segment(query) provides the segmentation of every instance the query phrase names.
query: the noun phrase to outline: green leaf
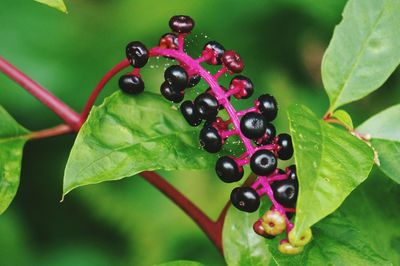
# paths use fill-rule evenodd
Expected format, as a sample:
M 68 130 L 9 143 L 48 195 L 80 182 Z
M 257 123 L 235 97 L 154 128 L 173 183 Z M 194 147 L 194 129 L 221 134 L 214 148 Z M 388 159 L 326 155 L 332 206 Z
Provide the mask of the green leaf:
M 29 131 L 21 126 L 8 114 L 2 106 L 0 106 L 0 214 L 2 214 L 9 206 L 15 196 L 18 189 L 20 176 L 23 147 L 28 138 Z
M 375 115 L 367 120 L 357 128 L 357 131 L 361 133 L 370 135 L 372 138 L 376 138 L 389 140 L 396 141 L 400 141 L 400 104 L 386 109 L 383 111 Z
M 400 63 L 400 18 L 399 14 L 400 6 L 400 1 L 396 0 L 366 0 L 360 1 L 354 0 L 350 0 L 344 9 L 342 22 L 336 27 L 331 41 L 324 56 L 322 64 L 322 79 L 330 100 L 330 112 L 345 104 L 362 98 L 381 86 Z
M 378 152 L 379 164 L 379 168 L 389 177 L 399 184 L 400 184 L 400 142 L 393 141 L 381 139 L 372 139 L 371 142 L 373 146 Z
M 146 93 L 133 97 L 117 92 L 105 100 L 102 105 L 93 109 L 89 117 L 79 132 L 69 157 L 65 171 L 64 180 L 64 195 L 75 188 L 84 185 L 93 184 L 109 180 L 116 180 L 148 170 L 154 170 L 201 169 L 214 167 L 216 156 L 203 151 L 200 147 L 198 140 L 199 129 L 190 127 L 176 108 L 156 94 Z
M 180 260 L 178 261 L 174 261 L 160 264 L 154 265 L 157 266 L 203 266 L 205 265 L 199 262 L 184 260 Z
M 272 258 L 264 239 L 255 234 L 252 228 L 253 224 L 259 219 L 257 212 L 251 213 L 242 212 L 233 207 L 230 207 L 226 216 L 223 229 L 223 238 L 224 256 L 226 261 L 229 266 L 268 265 Z
M 336 110 L 332 115 L 332 117 L 337 119 L 345 124 L 347 127 L 352 128 L 353 128 L 353 124 L 351 116 L 346 111 L 342 110 Z
M 60 11 L 64 13 L 68 13 L 67 8 L 63 0 L 34 0 L 34 1 L 47 5 Z
M 295 153 L 295 158 L 300 187 L 297 203 L 297 213 L 295 221 L 294 233 L 297 238 L 308 228 L 338 208 L 349 194 L 361 183 L 366 179 L 373 165 L 373 151 L 367 144 L 343 130 L 335 127 L 319 119 L 307 108 L 303 106 L 295 105 L 289 108 L 288 115 L 290 123 L 290 127 Z
M 313 229 L 313 236 L 314 240 L 307 245 L 302 253 L 297 255 L 289 255 L 281 254 L 278 250 L 279 241 L 283 238 L 278 237 L 273 240 L 265 239 L 255 234 L 252 229 L 252 224 L 258 219 L 258 215 L 253 213 L 251 214 L 241 212 L 231 207 L 227 214 L 223 230 L 224 255 L 229 266 L 244 265 L 242 266 L 267 265 L 390 265 L 390 263 L 374 250 L 365 237 L 344 212 L 336 212 L 315 225 Z

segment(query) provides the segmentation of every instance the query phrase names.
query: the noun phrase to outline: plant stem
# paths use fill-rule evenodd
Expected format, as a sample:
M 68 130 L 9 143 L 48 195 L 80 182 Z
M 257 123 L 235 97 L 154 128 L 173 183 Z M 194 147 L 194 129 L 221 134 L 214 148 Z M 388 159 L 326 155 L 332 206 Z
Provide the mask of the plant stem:
M 50 137 L 57 136 L 65 134 L 74 132 L 73 127 L 72 129 L 69 125 L 63 124 L 59 125 L 54 127 L 30 133 L 29 135 L 29 139 L 33 140 L 34 139 L 41 139 Z
M 67 105 L 44 88 L 40 85 L 34 81 L 10 63 L 0 56 L 0 71 L 20 85 L 44 104 L 48 107 L 56 114 L 68 124 L 74 131 L 78 131 L 80 127 L 80 116 Z

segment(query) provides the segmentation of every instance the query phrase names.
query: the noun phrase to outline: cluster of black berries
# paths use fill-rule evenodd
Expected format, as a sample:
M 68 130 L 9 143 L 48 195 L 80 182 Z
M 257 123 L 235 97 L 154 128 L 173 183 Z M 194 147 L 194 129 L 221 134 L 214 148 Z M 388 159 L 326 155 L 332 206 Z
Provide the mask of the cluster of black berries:
M 230 199 L 233 205 L 242 211 L 253 212 L 259 208 L 260 202 L 260 195 L 266 194 L 266 186 L 272 188 L 274 200 L 286 211 L 286 216 L 290 219 L 294 212 L 298 191 L 298 184 L 295 165 L 288 167 L 284 170 L 277 168 L 278 159 L 289 160 L 293 155 L 293 148 L 291 138 L 288 134 L 282 134 L 276 135 L 276 130 L 272 122 L 277 117 L 278 107 L 276 100 L 272 95 L 266 94 L 259 96 L 255 101 L 255 107 L 237 113 L 229 103 L 231 96 L 237 99 L 246 99 L 252 97 L 254 90 L 253 82 L 247 77 L 240 75 L 244 67 L 244 63 L 240 56 L 234 51 L 226 51 L 222 45 L 215 41 L 210 41 L 204 46 L 201 57 L 195 62 L 205 62 L 211 65 L 222 65 L 221 70 L 212 78 L 216 82 L 223 73 L 235 74 L 227 88 L 220 86 L 211 88 L 197 96 L 193 101 L 187 100 L 183 102 L 185 89 L 193 87 L 199 83 L 200 79 L 199 69 L 189 66 L 184 62 L 169 67 L 165 70 L 163 82 L 160 89 L 161 93 L 166 99 L 175 103 L 181 103 L 180 108 L 181 113 L 191 126 L 199 126 L 204 121 L 199 137 L 201 146 L 210 153 L 216 153 L 220 151 L 227 138 L 233 135 L 239 135 L 246 147 L 247 151 L 237 159 L 232 156 L 222 156 L 217 160 L 215 168 L 218 177 L 223 181 L 229 183 L 241 180 L 244 172 L 243 166 L 249 164 L 250 168 L 258 177 L 257 181 L 250 187 L 240 187 L 233 189 Z M 147 63 L 150 53 L 141 42 L 130 42 L 126 49 L 126 54 L 130 64 L 135 68 L 133 72 L 122 76 L 119 81 L 120 88 L 126 93 L 135 94 L 142 92 L 145 86 L 137 71 Z M 175 16 L 170 19 L 169 25 L 173 32 L 165 34 L 161 37 L 158 47 L 167 50 L 179 50 L 183 52 L 183 37 L 191 32 L 195 23 L 189 16 Z M 269 238 L 280 232 L 287 225 L 283 215 L 273 208 L 253 225 L 256 233 Z M 217 115 L 220 110 L 225 108 L 231 118 L 225 121 Z M 285 224 L 279 223 L 282 219 Z

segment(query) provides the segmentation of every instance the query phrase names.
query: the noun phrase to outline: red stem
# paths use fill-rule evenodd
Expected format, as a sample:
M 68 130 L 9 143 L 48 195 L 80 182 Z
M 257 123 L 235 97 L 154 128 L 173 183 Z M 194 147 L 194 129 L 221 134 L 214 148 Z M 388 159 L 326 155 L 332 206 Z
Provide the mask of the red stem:
M 67 105 L 44 88 L 40 85 L 34 81 L 10 63 L 0 56 L 0 71 L 13 80 L 48 107 L 76 131 L 78 131 L 80 127 L 80 116 Z
M 41 139 L 50 137 L 57 136 L 74 132 L 73 127 L 72 129 L 69 125 L 61 124 L 63 125 L 54 126 L 56 127 L 46 129 L 39 131 L 33 132 L 29 134 L 29 139 Z

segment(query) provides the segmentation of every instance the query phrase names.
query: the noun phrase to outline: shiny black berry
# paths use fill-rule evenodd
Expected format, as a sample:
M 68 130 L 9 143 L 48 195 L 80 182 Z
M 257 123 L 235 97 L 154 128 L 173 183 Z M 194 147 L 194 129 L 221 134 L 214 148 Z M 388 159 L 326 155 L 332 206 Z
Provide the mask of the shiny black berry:
M 257 146 L 261 146 L 265 145 L 270 144 L 275 137 L 276 135 L 276 130 L 273 124 L 271 123 L 267 123 L 265 133 L 261 138 L 257 139 L 256 144 Z
M 257 175 L 262 176 L 268 176 L 274 172 L 277 166 L 277 160 L 275 156 L 274 157 L 274 153 L 268 150 L 258 150 L 251 156 L 250 163 L 250 167 L 253 172 Z
M 280 180 L 272 183 L 271 186 L 272 189 L 274 194 L 274 197 L 278 203 L 279 203 L 285 207 L 290 208 L 294 208 L 296 204 L 298 189 L 293 181 L 289 180 Z
M 219 105 L 217 99 L 212 95 L 208 93 L 203 93 L 201 94 L 195 98 L 194 104 L 197 111 L 202 119 L 209 120 L 214 120 L 218 113 Z
M 144 83 L 142 79 L 138 76 L 131 74 L 126 74 L 122 76 L 121 76 L 119 80 L 119 86 L 122 91 L 129 94 L 135 95 L 140 93 L 143 92 L 144 88 Z
M 178 49 L 178 39 L 175 33 L 166 33 L 160 38 L 159 45 L 160 48 L 169 49 Z
M 233 96 L 238 99 L 246 99 L 252 96 L 252 95 L 254 91 L 254 87 L 252 81 L 248 78 L 242 75 L 237 75 L 231 80 L 229 89 L 232 90 L 237 88 L 238 87 L 242 88 L 239 90 L 240 91 Z
M 283 160 L 287 160 L 291 158 L 293 155 L 293 147 L 292 143 L 291 136 L 285 133 L 281 134 L 279 134 L 278 137 L 277 144 L 278 144 L 280 148 L 278 151 L 278 157 Z
M 183 90 L 187 87 L 188 81 L 188 75 L 185 69 L 182 67 L 178 65 L 172 65 L 165 70 L 164 75 L 165 81 L 166 81 L 171 85 L 173 89 L 179 90 Z
M 288 180 L 289 180 L 293 181 L 297 189 L 298 187 L 298 180 L 296 170 L 296 165 L 292 165 L 286 168 L 286 172 L 288 175 Z
M 134 41 L 129 43 L 126 47 L 126 55 L 129 62 L 132 66 L 136 68 L 140 68 L 144 66 L 148 61 L 149 57 L 149 53 L 145 45 L 142 43 L 138 41 Z
M 188 123 L 192 126 L 199 126 L 202 120 L 195 109 L 192 101 L 185 101 L 180 105 L 180 109 L 182 114 Z
M 200 131 L 200 135 L 199 137 L 200 141 L 200 145 L 207 151 L 211 153 L 216 153 L 220 151 L 222 147 L 222 139 L 217 131 L 218 130 L 211 126 L 206 126 Z
M 221 60 L 223 64 L 227 69 L 229 73 L 241 73 L 244 67 L 244 63 L 239 55 L 234 51 L 226 51 L 223 55 L 221 59 Z
M 261 138 L 264 134 L 266 130 L 267 123 L 265 119 L 261 114 L 254 112 L 249 112 L 244 115 L 241 119 L 240 124 L 240 129 L 243 135 L 247 138 L 257 140 L 255 139 Z
M 179 103 L 180 102 L 184 99 L 184 95 L 183 91 L 178 91 L 172 88 L 172 87 L 167 81 L 163 82 L 160 88 L 160 91 L 161 93 L 166 99 L 175 103 Z
M 259 103 L 258 108 L 265 118 L 270 122 L 274 120 L 276 118 L 278 110 L 278 106 L 275 98 L 272 96 L 268 94 L 264 94 L 264 95 L 259 96 L 258 101 Z
M 195 86 L 199 83 L 201 79 L 200 75 L 196 74 L 195 74 L 191 76 L 190 75 L 189 81 L 187 87 L 190 88 L 191 88 Z
M 170 28 L 175 32 L 180 33 L 187 33 L 191 32 L 194 27 L 195 23 L 193 19 L 191 17 L 183 15 L 178 15 L 174 16 L 170 19 L 169 24 Z
M 221 65 L 222 63 L 221 59 L 223 54 L 225 53 L 225 48 L 219 43 L 215 41 L 211 41 L 207 43 L 206 43 L 203 49 L 203 50 L 202 54 L 204 55 L 209 53 L 213 54 L 211 55 L 213 56 L 206 61 L 208 64 L 215 65 Z
M 249 187 L 238 187 L 234 189 L 233 189 L 230 196 L 231 203 L 238 209 L 242 211 L 249 212 L 254 212 L 259 208 L 260 204 L 260 198 L 256 191 L 253 188 Z
M 228 183 L 236 182 L 240 180 L 243 176 L 244 170 L 243 172 L 243 167 L 238 165 L 237 163 L 232 157 L 228 156 L 221 156 L 217 161 L 215 168 L 217 174 L 222 181 Z

